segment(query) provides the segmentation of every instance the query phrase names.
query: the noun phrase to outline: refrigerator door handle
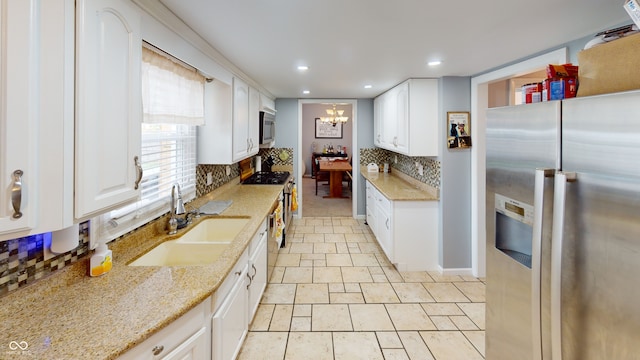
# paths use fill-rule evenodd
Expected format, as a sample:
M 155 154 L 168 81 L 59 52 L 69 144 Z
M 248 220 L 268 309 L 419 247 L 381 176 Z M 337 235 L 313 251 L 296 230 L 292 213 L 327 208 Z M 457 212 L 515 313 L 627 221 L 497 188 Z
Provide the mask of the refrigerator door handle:
M 562 360 L 562 316 L 561 312 L 562 298 L 561 288 L 562 276 L 562 254 L 566 200 L 566 183 L 576 181 L 576 174 L 571 172 L 564 172 L 558 171 L 555 176 L 554 191 L 553 221 L 552 228 L 551 269 L 551 312 L 550 316 L 551 322 L 551 351 L 553 360 Z
M 541 313 L 541 274 L 542 240 L 543 218 L 544 206 L 545 184 L 545 178 L 555 177 L 555 169 L 536 169 L 535 175 L 534 192 L 534 213 L 532 237 L 532 286 L 531 290 L 532 296 L 532 330 L 533 360 L 542 360 L 542 336 Z

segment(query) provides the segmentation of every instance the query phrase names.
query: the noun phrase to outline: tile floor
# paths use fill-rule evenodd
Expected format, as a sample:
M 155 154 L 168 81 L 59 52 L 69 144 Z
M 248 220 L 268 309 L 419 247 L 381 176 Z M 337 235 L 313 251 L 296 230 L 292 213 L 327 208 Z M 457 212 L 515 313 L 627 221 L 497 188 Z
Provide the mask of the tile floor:
M 437 273 L 417 272 L 397 272 L 382 253 L 368 227 L 363 221 L 350 218 L 309 217 L 294 220 L 286 248 L 281 249 L 273 275 L 238 358 L 245 360 L 276 359 L 306 359 L 351 360 L 360 359 L 463 360 L 484 359 L 485 299 L 485 284 L 481 279 L 465 276 L 443 276 Z

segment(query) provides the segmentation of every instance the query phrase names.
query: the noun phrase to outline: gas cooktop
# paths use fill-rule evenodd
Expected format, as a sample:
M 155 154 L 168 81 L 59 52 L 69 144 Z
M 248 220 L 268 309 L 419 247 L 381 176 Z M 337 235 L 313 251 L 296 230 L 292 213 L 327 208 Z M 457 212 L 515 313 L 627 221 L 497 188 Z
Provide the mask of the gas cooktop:
M 289 171 L 275 171 L 273 172 L 257 172 L 253 174 L 248 178 L 243 181 L 242 184 L 261 184 L 272 185 L 285 184 L 290 175 Z

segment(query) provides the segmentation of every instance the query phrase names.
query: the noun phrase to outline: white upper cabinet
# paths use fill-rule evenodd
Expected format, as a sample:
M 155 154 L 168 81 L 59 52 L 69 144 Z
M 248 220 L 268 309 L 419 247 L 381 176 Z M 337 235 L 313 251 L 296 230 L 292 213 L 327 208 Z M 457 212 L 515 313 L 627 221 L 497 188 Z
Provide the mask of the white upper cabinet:
M 440 126 L 438 104 L 438 79 L 410 79 L 384 93 L 374 100 L 374 144 L 379 147 L 410 156 L 440 156 Z
M 142 170 L 140 166 L 142 105 L 141 94 L 141 25 L 142 19 L 140 10 L 129 0 L 77 0 L 76 103 L 76 173 L 75 216 L 80 219 L 101 213 L 137 199 L 140 191 L 138 186 Z
M 73 225 L 72 199 L 73 195 L 73 142 L 68 139 L 73 133 L 73 0 L 55 0 L 40 2 L 17 0 L 3 0 L 0 7 L 0 84 L 1 88 L 0 132 L 0 241 L 60 229 Z
M 260 96 L 259 92 L 240 79 L 234 77 L 232 86 L 216 79 L 205 84 L 205 126 L 198 126 L 198 147 L 197 156 L 199 164 L 232 164 L 256 154 L 259 148 L 259 116 Z

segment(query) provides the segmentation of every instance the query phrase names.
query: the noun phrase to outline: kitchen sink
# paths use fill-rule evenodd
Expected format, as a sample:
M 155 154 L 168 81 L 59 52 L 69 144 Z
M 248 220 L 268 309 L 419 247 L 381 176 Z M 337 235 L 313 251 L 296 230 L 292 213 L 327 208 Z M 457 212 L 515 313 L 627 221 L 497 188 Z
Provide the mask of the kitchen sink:
M 231 243 L 251 218 L 245 217 L 220 218 L 216 217 L 203 220 L 177 238 L 163 242 L 129 264 L 129 266 L 188 266 L 207 265 L 215 262 L 218 258 Z
M 213 218 L 205 219 L 176 239 L 180 243 L 207 243 L 228 242 L 232 241 L 248 222 L 251 219 L 247 217 L 238 217 L 228 218 Z
M 136 260 L 129 264 L 129 266 L 183 266 L 206 265 L 210 264 L 216 261 L 219 257 L 230 244 L 230 242 L 202 243 L 181 243 L 176 240 L 171 240 L 160 244 Z

